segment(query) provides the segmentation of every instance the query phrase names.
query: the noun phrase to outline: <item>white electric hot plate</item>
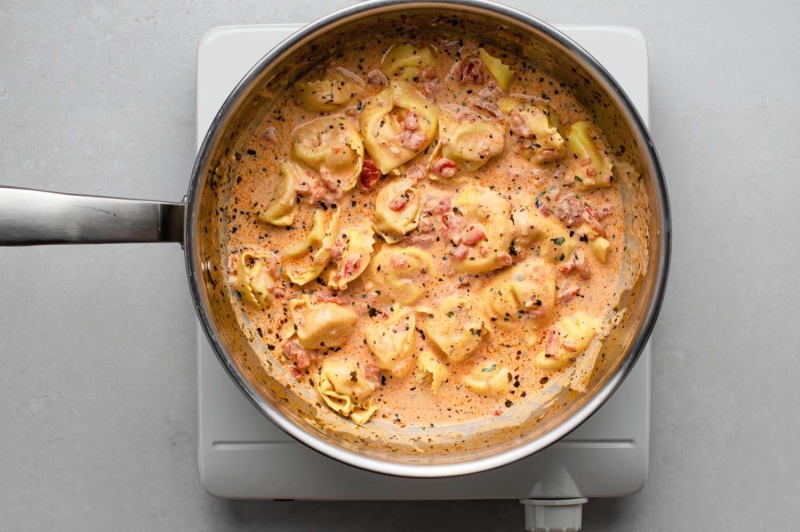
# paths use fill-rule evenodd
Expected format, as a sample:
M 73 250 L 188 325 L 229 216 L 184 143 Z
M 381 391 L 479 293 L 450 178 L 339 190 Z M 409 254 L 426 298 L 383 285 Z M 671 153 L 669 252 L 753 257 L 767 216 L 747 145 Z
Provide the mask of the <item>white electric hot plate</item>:
M 198 324 L 199 467 L 202 484 L 209 493 L 225 498 L 250 499 L 384 500 L 439 499 L 524 499 L 530 530 L 576 530 L 580 528 L 581 507 L 588 497 L 616 497 L 634 494 L 644 486 L 648 469 L 650 398 L 650 346 L 649 342 L 632 372 L 608 402 L 578 429 L 553 446 L 519 462 L 489 472 L 449 479 L 414 479 L 390 477 L 360 470 L 332 460 L 296 442 L 265 418 L 240 392 L 219 363 Z M 302 26 L 301 24 L 221 27 L 206 32 L 198 48 L 197 141 L 199 146 L 215 114 L 238 81 L 265 53 Z M 647 123 L 648 119 L 648 66 L 646 40 L 637 29 L 609 26 L 557 26 L 597 58 L 625 90 Z

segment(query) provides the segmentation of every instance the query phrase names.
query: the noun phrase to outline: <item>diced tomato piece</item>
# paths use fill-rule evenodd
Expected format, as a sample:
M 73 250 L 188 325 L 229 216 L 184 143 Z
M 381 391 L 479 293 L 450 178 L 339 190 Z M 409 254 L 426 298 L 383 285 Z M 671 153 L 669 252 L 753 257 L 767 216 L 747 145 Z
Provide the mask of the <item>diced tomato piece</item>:
M 381 178 L 381 173 L 373 162 L 367 159 L 363 163 L 360 178 L 360 182 L 362 187 L 367 190 L 371 190 Z

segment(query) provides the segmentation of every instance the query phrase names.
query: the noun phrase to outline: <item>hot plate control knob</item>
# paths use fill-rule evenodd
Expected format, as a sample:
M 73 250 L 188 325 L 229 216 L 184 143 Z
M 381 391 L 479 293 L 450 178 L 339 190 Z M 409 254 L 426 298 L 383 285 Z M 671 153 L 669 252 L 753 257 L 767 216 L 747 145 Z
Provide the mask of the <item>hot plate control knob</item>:
M 519 501 L 525 506 L 525 530 L 529 532 L 576 532 L 582 529 L 582 507 L 588 500 L 584 497 L 574 499 L 523 499 Z

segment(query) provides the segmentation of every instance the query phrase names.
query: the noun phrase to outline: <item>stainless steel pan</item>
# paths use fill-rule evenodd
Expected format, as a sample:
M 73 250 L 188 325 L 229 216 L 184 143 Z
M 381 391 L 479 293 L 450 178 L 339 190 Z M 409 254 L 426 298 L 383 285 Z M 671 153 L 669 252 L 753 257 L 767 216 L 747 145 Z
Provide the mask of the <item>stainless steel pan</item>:
M 415 477 L 439 477 L 472 473 L 501 466 L 541 450 L 575 429 L 606 401 L 630 371 L 652 331 L 665 291 L 670 250 L 670 222 L 667 192 L 658 159 L 649 134 L 628 98 L 602 66 L 572 40 L 539 19 L 509 8 L 481 0 L 436 1 L 373 0 L 334 13 L 307 26 L 263 57 L 233 90 L 213 122 L 200 149 L 183 203 L 166 203 L 73 195 L 0 187 L 0 243 L 4 246 L 124 242 L 179 242 L 185 249 L 188 282 L 199 320 L 222 365 L 249 400 L 274 423 L 301 442 L 333 458 L 358 467 L 382 473 Z M 454 32 L 508 48 L 567 83 L 584 103 L 591 108 L 619 160 L 632 164 L 642 175 L 639 183 L 629 184 L 642 194 L 625 193 L 626 211 L 645 213 L 630 220 L 647 234 L 638 244 L 648 250 L 646 263 L 635 265 L 636 255 L 630 254 L 629 265 L 647 272 L 621 295 L 620 307 L 628 310 L 605 341 L 603 354 L 584 393 L 564 391 L 553 405 L 545 405 L 514 426 L 498 428 L 467 426 L 440 428 L 428 431 L 432 444 L 419 437 L 419 429 L 391 426 L 353 430 L 353 425 L 325 421 L 315 407 L 282 386 L 277 364 L 263 364 L 251 341 L 252 332 L 241 324 L 224 282 L 227 266 L 224 242 L 226 197 L 236 168 L 236 151 L 263 113 L 295 79 L 348 44 L 369 35 L 409 35 L 430 30 Z

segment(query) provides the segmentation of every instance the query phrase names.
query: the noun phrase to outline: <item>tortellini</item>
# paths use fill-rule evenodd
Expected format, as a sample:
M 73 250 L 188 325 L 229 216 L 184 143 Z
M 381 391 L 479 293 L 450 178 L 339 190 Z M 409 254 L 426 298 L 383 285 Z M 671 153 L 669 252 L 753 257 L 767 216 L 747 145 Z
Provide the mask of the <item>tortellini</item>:
M 374 228 L 384 239 L 388 243 L 395 243 L 403 239 L 405 235 L 417 227 L 421 210 L 421 199 L 419 194 L 413 187 L 408 179 L 398 178 L 392 180 L 383 187 L 376 198 L 374 216 Z
M 412 309 L 395 305 L 392 309 L 391 314 L 386 321 L 375 319 L 365 328 L 365 335 L 367 344 L 377 360 L 379 369 L 386 371 L 399 378 L 405 377 L 411 370 L 414 364 L 415 334 L 416 318 Z
M 398 75 L 407 81 L 411 81 L 415 80 L 420 72 L 427 68 L 435 68 L 438 62 L 429 48 L 415 48 L 412 44 L 406 43 L 394 45 L 386 55 L 383 61 L 382 70 L 386 75 L 390 77 Z
M 588 243 L 589 248 L 595 256 L 601 263 L 605 263 L 607 259 L 607 253 L 610 246 L 610 242 L 603 237 L 598 237 Z
M 359 425 L 366 423 L 379 407 L 372 404 L 369 399 L 374 391 L 374 385 L 365 378 L 364 374 L 355 362 L 328 359 L 324 361 L 321 367 L 316 387 L 320 396 L 327 405 L 333 410 L 344 417 L 348 417 Z
M 490 362 L 483 366 L 475 369 L 472 373 L 463 378 L 464 385 L 474 392 L 483 395 L 504 395 L 510 390 L 513 377 L 509 369 Z
M 428 252 L 416 247 L 404 247 L 384 246 L 372 259 L 370 268 L 372 277 L 385 291 L 388 297 L 403 304 L 412 304 L 421 298 L 426 290 L 426 281 L 435 274 L 433 257 Z
M 258 218 L 262 221 L 278 226 L 290 226 L 294 219 L 297 209 L 297 196 L 295 188 L 299 180 L 296 167 L 290 163 L 286 162 L 282 162 L 280 166 L 281 175 L 280 180 L 275 187 L 268 202 L 266 209 L 259 214 Z
M 334 248 L 341 245 L 340 254 L 328 268 L 323 272 L 323 276 L 329 288 L 345 290 L 348 284 L 362 274 L 368 266 L 375 241 L 371 226 L 367 224 L 361 224 L 360 226 L 349 228 L 341 232 Z
M 528 258 L 523 262 L 496 276 L 484 288 L 482 298 L 488 314 L 496 318 L 492 323 L 502 328 L 518 330 L 520 334 L 524 334 L 529 345 L 533 344 L 535 340 L 528 328 L 537 326 L 552 316 L 555 305 L 556 289 L 556 278 L 554 266 L 540 259 Z
M 555 113 L 543 104 L 534 104 L 530 102 L 514 99 L 505 99 L 500 102 L 500 109 L 508 115 L 508 119 L 512 133 L 520 137 L 521 147 L 521 154 L 535 163 L 545 163 L 561 158 L 565 153 L 566 149 L 565 142 L 559 131 L 559 124 Z
M 332 302 L 313 302 L 308 294 L 300 298 L 291 300 L 289 306 L 292 319 L 299 343 L 306 349 L 323 349 L 342 346 L 347 340 L 353 331 L 357 320 L 357 314 L 351 309 Z
M 511 204 L 497 192 L 483 186 L 470 184 L 462 189 L 457 195 L 454 201 L 454 211 L 461 214 L 465 229 L 475 225 L 480 225 L 485 233 L 485 238 L 475 245 L 465 246 L 463 258 L 454 262 L 456 271 L 476 274 L 491 271 L 509 265 L 511 259 L 509 252 L 514 235 L 511 214 Z
M 285 249 L 282 255 L 282 260 L 286 274 L 292 282 L 302 286 L 315 279 L 320 275 L 331 260 L 331 250 L 335 242 L 338 231 L 340 214 L 338 210 L 334 211 L 330 219 L 326 221 L 325 214 L 320 210 L 316 210 L 313 215 L 313 224 L 312 228 L 303 240 Z
M 610 246 L 610 242 L 591 227 L 588 223 L 584 223 L 579 227 L 578 232 L 586 236 L 587 244 L 590 250 L 601 263 L 605 263 L 607 259 L 607 253 Z
M 231 281 L 232 286 L 239 294 L 243 302 L 259 309 L 268 308 L 274 300 L 273 291 L 276 281 L 270 273 L 267 261 L 269 260 L 266 255 L 260 255 L 247 251 L 242 251 L 235 263 L 235 269 Z
M 418 354 L 417 365 L 417 371 L 414 379 L 419 383 L 423 383 L 430 380 L 432 394 L 437 395 L 443 383 L 446 382 L 449 376 L 449 371 L 444 363 L 443 363 L 432 353 L 428 351 L 424 351 Z
M 320 80 L 296 84 L 294 90 L 298 102 L 303 109 L 310 112 L 324 112 L 333 111 L 351 102 L 360 90 L 363 82 L 357 83 L 357 76 L 340 68 L 329 73 Z
M 368 153 L 381 173 L 386 174 L 412 159 L 430 145 L 437 133 L 439 112 L 438 107 L 417 93 L 410 84 L 404 81 L 392 79 L 388 87 L 367 101 L 360 113 L 360 128 L 364 138 L 364 144 Z
M 499 59 L 492 56 L 483 48 L 479 48 L 479 54 L 487 68 L 499 85 L 504 91 L 508 91 L 509 87 L 514 75 L 513 71 Z
M 463 113 L 459 116 L 441 115 L 439 123 L 439 143 L 436 151 L 444 158 L 456 163 L 459 172 L 475 173 L 493 157 L 502 154 L 505 144 L 505 128 L 501 123 L 485 120 L 472 113 Z M 432 179 L 437 179 L 437 174 L 430 174 Z M 434 153 L 432 159 L 438 154 Z
M 611 185 L 612 169 L 612 163 L 610 159 L 605 153 L 601 153 L 597 148 L 585 122 L 577 122 L 570 127 L 569 142 L 570 149 L 575 157 L 573 178 L 578 190 L 590 190 Z
M 457 293 L 445 298 L 425 324 L 425 331 L 427 335 L 451 361 L 457 362 L 464 359 L 478 348 L 484 336 L 489 331 L 481 301 L 471 296 Z
M 526 246 L 539 242 L 539 253 L 542 258 L 551 262 L 561 262 L 571 255 L 578 243 L 574 235 L 570 236 L 571 231 L 567 229 L 553 217 L 545 216 L 534 208 L 525 208 L 514 212 L 515 232 L 514 239 L 515 243 Z
M 293 146 L 293 155 L 295 159 L 305 164 L 318 173 L 321 180 L 329 190 L 340 192 L 351 190 L 357 184 L 362 168 L 364 156 L 364 146 L 356 123 L 340 114 L 315 119 L 304 124 L 298 128 Z
M 581 311 L 560 320 L 549 333 L 545 347 L 536 356 L 534 362 L 541 370 L 554 370 L 562 368 L 572 363 L 584 352 L 595 335 L 600 324 L 600 320 L 590 316 Z

